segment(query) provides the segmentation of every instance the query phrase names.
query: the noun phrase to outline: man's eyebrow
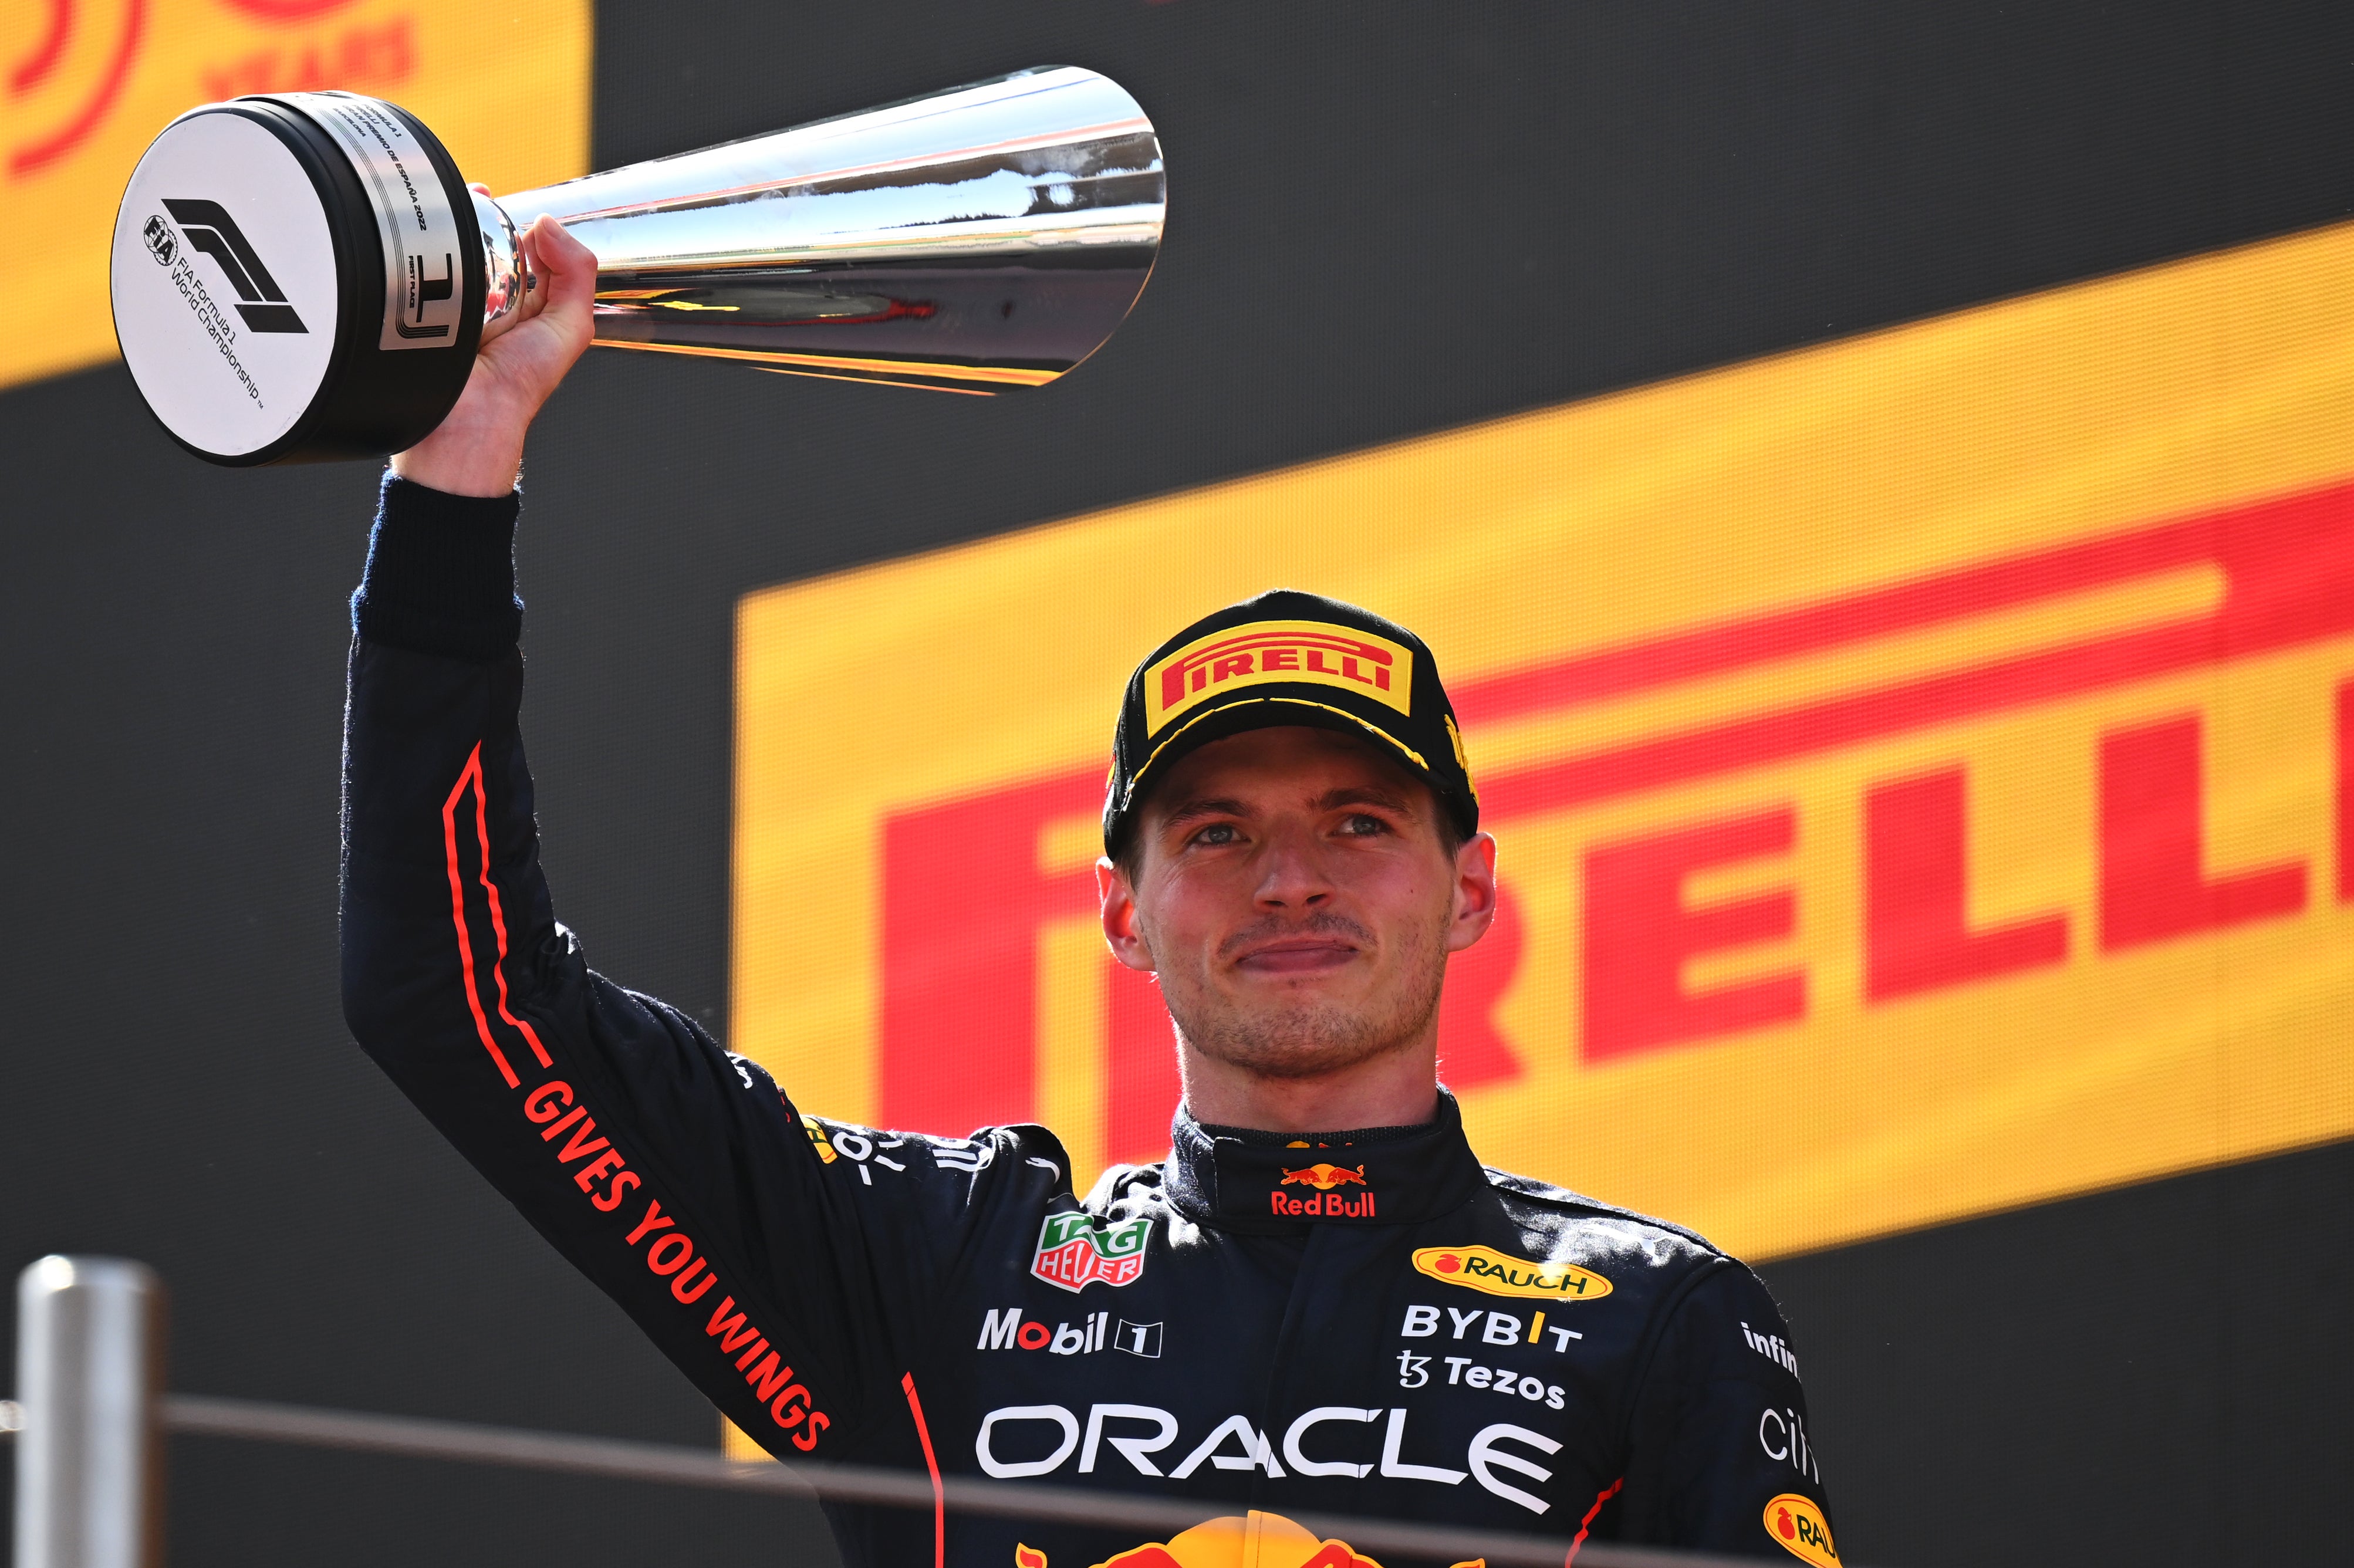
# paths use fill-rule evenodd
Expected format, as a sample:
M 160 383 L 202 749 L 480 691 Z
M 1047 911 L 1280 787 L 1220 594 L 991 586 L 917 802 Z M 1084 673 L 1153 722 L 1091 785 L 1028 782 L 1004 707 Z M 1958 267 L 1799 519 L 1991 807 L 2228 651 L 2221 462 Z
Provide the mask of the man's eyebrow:
M 1414 804 L 1405 795 L 1375 786 L 1355 785 L 1335 788 L 1318 799 L 1316 805 L 1318 810 L 1330 810 L 1351 805 L 1363 804 L 1378 806 L 1407 815 L 1414 814 Z
M 1250 814 L 1242 801 L 1236 799 L 1197 797 L 1180 801 L 1167 812 L 1161 824 L 1164 831 L 1208 817 L 1220 816 L 1244 817 Z

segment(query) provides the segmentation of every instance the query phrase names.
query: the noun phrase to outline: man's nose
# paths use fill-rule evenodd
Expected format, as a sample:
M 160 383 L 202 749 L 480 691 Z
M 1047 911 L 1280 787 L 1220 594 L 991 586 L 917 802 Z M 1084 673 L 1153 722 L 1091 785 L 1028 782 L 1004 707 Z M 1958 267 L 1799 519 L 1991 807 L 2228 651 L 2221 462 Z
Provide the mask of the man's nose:
M 1260 875 L 1256 893 L 1257 901 L 1263 908 L 1311 908 L 1329 899 L 1333 889 L 1312 835 L 1269 833 L 1261 858 Z

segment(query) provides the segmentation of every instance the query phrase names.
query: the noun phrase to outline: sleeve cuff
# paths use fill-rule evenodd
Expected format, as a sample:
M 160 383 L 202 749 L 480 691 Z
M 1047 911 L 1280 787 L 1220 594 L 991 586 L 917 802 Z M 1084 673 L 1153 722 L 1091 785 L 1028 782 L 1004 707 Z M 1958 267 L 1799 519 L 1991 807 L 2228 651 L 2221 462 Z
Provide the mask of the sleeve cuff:
M 477 498 L 451 495 L 387 473 L 384 480 L 362 583 L 351 599 L 355 633 L 372 642 L 482 662 L 504 658 L 519 641 L 523 606 L 515 592 L 513 546 L 521 498 L 514 491 L 503 497 Z

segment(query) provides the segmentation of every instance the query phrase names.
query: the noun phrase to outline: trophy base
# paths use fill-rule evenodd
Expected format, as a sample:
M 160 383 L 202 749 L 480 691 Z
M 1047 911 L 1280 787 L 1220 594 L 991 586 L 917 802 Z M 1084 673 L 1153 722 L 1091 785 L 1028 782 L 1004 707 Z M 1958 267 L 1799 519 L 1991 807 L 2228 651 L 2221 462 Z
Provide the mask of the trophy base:
M 440 423 L 464 388 L 481 334 L 487 277 L 473 200 L 451 157 L 425 126 L 395 106 L 336 92 L 245 99 L 198 108 L 166 126 L 137 164 L 118 213 L 111 260 L 111 308 L 123 358 L 150 409 L 173 440 L 207 461 L 238 467 L 377 456 L 413 445 Z

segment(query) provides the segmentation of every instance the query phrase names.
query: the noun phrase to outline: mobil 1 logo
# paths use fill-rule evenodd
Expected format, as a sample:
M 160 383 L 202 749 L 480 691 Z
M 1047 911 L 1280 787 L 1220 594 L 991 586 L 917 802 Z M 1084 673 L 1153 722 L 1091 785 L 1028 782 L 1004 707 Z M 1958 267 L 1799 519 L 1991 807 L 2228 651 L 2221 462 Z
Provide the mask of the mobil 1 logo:
M 1022 1307 L 985 1310 L 976 1348 L 982 1351 L 1003 1350 L 1044 1351 L 1055 1355 L 1089 1354 L 1110 1347 L 1150 1361 L 1161 1359 L 1164 1327 L 1162 1322 L 1137 1323 L 1123 1319 L 1115 1320 L 1109 1310 L 1099 1310 L 1085 1316 L 1076 1327 L 1067 1320 L 1057 1321 L 1051 1330 L 1042 1319 L 1025 1319 Z

